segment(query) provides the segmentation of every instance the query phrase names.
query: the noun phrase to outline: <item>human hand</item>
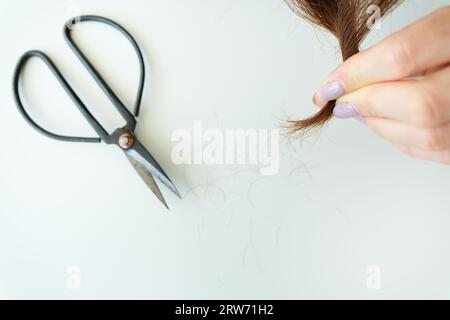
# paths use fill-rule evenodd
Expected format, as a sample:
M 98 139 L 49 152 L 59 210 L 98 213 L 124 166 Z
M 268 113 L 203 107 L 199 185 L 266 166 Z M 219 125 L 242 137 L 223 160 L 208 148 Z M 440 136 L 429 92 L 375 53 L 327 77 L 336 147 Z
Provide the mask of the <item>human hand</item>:
M 354 118 L 362 121 L 381 138 L 388 140 L 409 156 L 432 161 L 450 164 L 450 5 L 439 10 L 385 39 L 376 45 L 350 58 L 340 66 L 326 79 L 325 84 L 314 96 L 314 103 L 321 108 L 329 101 L 338 99 L 333 113 L 335 117 L 343 119 Z

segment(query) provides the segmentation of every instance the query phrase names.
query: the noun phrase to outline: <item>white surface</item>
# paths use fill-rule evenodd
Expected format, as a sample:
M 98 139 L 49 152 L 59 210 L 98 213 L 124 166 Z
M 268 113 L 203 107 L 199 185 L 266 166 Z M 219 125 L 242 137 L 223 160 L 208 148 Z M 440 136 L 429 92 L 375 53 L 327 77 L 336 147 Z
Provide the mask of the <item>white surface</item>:
M 0 0 L 0 38 L 3 44 L 0 56 L 0 126 L 2 130 L 2 148 L 0 155 L 0 297 L 16 298 L 450 298 L 450 167 L 407 159 L 355 121 L 334 121 L 322 135 L 303 145 L 282 140 L 281 174 L 268 178 L 260 177 L 255 169 L 243 167 L 175 166 L 170 162 L 171 132 L 178 128 L 192 128 L 194 120 L 201 120 L 205 126 L 224 128 L 277 128 L 280 118 L 306 116 L 315 111 L 310 105 L 311 95 L 339 59 L 334 42 L 292 14 L 282 0 L 243 0 L 49 1 Z M 18 57 L 28 49 L 40 49 L 49 54 L 95 113 L 107 115 L 106 122 L 114 120 L 112 109 L 63 40 L 61 26 L 77 7 L 85 14 L 105 15 L 122 23 L 137 39 L 145 53 L 152 70 L 143 102 L 139 131 L 141 139 L 160 161 L 186 197 L 181 202 L 164 190 L 172 210 L 168 214 L 149 192 L 119 150 L 108 146 L 59 143 L 39 135 L 26 124 L 16 110 L 11 91 L 12 72 Z M 81 29 L 76 36 L 128 104 L 133 100 L 137 80 L 135 59 L 123 40 L 106 28 Z M 61 132 L 90 133 L 90 129 L 41 63 L 32 62 L 27 70 L 27 97 L 34 102 L 32 110 L 38 119 Z M 386 21 L 381 30 L 370 36 L 369 44 L 450 1 L 409 0 Z M 381 272 L 381 290 L 368 290 L 366 268 L 379 265 Z M 81 271 L 80 289 L 70 290 L 68 269 Z

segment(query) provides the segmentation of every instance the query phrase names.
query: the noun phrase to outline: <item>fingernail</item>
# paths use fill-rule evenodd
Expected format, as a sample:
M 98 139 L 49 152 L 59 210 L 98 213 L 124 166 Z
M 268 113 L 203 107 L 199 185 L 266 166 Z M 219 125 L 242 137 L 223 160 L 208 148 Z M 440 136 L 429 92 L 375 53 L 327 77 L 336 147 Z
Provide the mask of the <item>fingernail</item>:
M 318 94 L 320 99 L 325 102 L 336 100 L 340 97 L 345 93 L 345 91 L 340 81 L 337 80 L 329 83 L 319 90 Z
M 336 118 L 343 119 L 354 118 L 358 116 L 358 114 L 354 108 L 349 104 L 337 104 L 333 110 L 333 114 Z

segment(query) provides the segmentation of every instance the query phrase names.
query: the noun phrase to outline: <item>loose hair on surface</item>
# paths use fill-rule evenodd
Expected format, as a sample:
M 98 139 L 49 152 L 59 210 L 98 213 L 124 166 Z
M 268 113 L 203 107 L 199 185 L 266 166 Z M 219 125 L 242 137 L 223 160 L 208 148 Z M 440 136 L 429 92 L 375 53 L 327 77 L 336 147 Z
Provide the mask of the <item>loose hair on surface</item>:
M 380 18 L 390 12 L 390 11 L 403 0 L 287 0 L 292 9 L 300 16 L 318 26 L 323 28 L 333 34 L 338 40 L 341 50 L 342 56 L 344 61 L 359 52 L 361 44 L 370 30 L 368 22 L 372 15 L 371 8 L 376 8 L 380 14 Z M 316 114 L 308 119 L 287 122 L 290 133 L 306 133 L 321 127 L 331 119 L 335 105 L 335 101 L 331 101 Z

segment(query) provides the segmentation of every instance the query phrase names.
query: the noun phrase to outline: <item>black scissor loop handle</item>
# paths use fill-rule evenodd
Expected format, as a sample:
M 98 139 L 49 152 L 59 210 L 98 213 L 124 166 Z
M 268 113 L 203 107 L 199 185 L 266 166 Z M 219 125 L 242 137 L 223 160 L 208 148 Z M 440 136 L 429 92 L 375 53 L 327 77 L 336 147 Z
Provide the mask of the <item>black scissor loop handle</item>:
M 117 23 L 107 18 L 93 15 L 85 15 L 83 16 L 76 17 L 66 22 L 64 29 L 64 36 L 67 43 L 89 72 L 110 100 L 125 119 L 127 121 L 133 122 L 139 114 L 142 98 L 145 80 L 145 65 L 143 55 L 136 41 L 129 32 Z M 116 95 L 73 40 L 71 36 L 71 32 L 74 26 L 79 23 L 83 23 L 84 22 L 97 22 L 105 24 L 114 28 L 127 38 L 137 55 L 139 64 L 140 72 L 139 84 L 133 110 L 134 117 Z
M 62 141 L 75 142 L 89 142 L 87 143 L 95 142 L 100 143 L 102 138 L 106 138 L 108 135 L 104 128 L 97 121 L 83 103 L 62 75 L 50 58 L 42 52 L 38 51 L 28 51 L 20 58 L 14 73 L 13 84 L 13 91 L 18 109 L 28 123 L 40 133 L 50 138 Z M 20 98 L 19 85 L 21 72 L 27 61 L 33 57 L 41 59 L 48 67 L 52 72 L 66 92 L 78 108 L 82 114 L 99 136 L 101 138 L 89 138 L 64 136 L 50 132 L 40 126 L 29 116 L 24 107 Z
M 64 29 L 64 36 L 69 46 L 92 76 L 96 82 L 124 119 L 126 123 L 125 127 L 117 130 L 109 135 L 90 112 L 62 75 L 50 58 L 42 52 L 33 50 L 26 53 L 21 57 L 15 69 L 13 81 L 13 87 L 14 95 L 18 109 L 28 123 L 39 132 L 50 138 L 63 141 L 76 142 L 98 142 L 103 141 L 107 143 L 116 143 L 117 133 L 126 130 L 130 132 L 134 132 L 136 125 L 136 118 L 139 114 L 142 98 L 145 80 L 145 67 L 143 55 L 136 41 L 125 29 L 115 22 L 109 19 L 98 16 L 87 15 L 73 18 L 66 23 Z M 138 56 L 140 72 L 139 84 L 132 114 L 124 105 L 75 43 L 71 36 L 71 26 L 83 22 L 97 22 L 109 25 L 122 33 L 129 41 L 135 50 Z M 84 117 L 99 136 L 99 138 L 72 137 L 55 134 L 39 126 L 28 114 L 25 109 L 21 100 L 19 90 L 20 76 L 27 61 L 32 57 L 40 58 L 48 66 Z

